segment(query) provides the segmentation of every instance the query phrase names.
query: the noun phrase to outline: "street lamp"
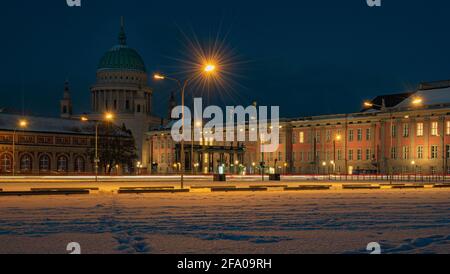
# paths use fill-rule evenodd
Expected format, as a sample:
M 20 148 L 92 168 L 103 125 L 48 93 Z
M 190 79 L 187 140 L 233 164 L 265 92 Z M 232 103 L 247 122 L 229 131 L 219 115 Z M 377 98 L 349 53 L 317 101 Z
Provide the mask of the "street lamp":
M 420 97 L 414 97 L 412 101 L 412 104 L 415 106 L 421 106 L 423 103 L 423 99 Z
M 337 160 L 336 157 L 336 142 L 341 141 L 342 139 L 342 137 L 339 133 L 338 136 L 337 134 L 333 140 L 333 165 L 334 169 L 333 172 L 335 172 L 335 164 Z
M 411 160 L 411 164 L 414 170 L 414 177 L 415 179 L 413 180 L 417 181 L 416 165 L 416 164 L 417 163 L 413 160 L 412 162 Z
M 183 138 L 181 138 L 181 189 L 185 188 L 184 187 L 185 160 L 184 143 L 185 119 L 185 91 L 189 83 L 195 79 L 198 75 L 195 75 L 187 79 L 182 83 L 180 80 L 160 74 L 155 74 L 153 78 L 157 81 L 166 80 L 176 82 L 179 88 L 181 94 L 182 120 L 182 126 Z M 203 66 L 203 72 L 208 75 L 213 73 L 216 71 L 216 67 L 213 63 L 208 63 Z M 193 160 L 191 158 L 191 163 Z M 191 166 L 192 169 L 192 163 Z
M 15 143 L 17 130 L 17 126 L 14 130 L 13 135 L 13 148 L 12 146 L 13 152 L 13 157 L 12 162 L 13 160 L 12 167 L 12 173 L 14 177 L 15 175 L 15 166 L 16 162 L 15 155 L 16 154 L 15 149 Z M 18 127 L 23 130 L 24 129 L 28 126 L 28 121 L 24 119 L 20 119 L 18 123 Z
M 142 163 L 139 161 L 139 163 L 138 161 L 136 165 L 137 169 L 137 174 L 140 175 L 141 175 L 141 170 L 143 167 Z
M 95 124 L 95 156 L 94 160 L 95 176 L 95 182 L 99 181 L 98 180 L 98 173 L 99 163 L 100 161 L 98 155 L 98 129 L 99 125 L 102 120 L 91 120 L 96 123 Z M 110 112 L 106 112 L 103 116 L 103 121 L 107 121 L 109 122 L 113 121 L 114 117 L 114 114 Z M 89 117 L 85 116 L 83 116 L 79 119 L 83 122 L 87 122 L 90 121 Z

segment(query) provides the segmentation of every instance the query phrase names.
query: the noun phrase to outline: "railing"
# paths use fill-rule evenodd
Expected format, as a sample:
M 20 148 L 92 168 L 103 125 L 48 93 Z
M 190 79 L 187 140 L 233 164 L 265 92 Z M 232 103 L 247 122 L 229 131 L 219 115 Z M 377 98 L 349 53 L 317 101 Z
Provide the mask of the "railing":
M 395 174 L 391 175 L 303 175 L 286 175 L 285 178 L 298 179 L 317 181 L 333 181 L 342 182 L 346 181 L 357 182 L 370 182 L 368 181 L 377 182 L 387 182 L 391 183 L 396 182 L 416 182 L 420 183 L 435 182 L 450 182 L 450 175 L 434 174 Z

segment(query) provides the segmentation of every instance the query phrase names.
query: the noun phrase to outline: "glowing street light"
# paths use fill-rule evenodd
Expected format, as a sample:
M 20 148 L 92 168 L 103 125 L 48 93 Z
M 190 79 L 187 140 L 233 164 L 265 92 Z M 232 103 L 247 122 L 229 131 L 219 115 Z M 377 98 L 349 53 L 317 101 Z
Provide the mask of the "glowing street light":
M 19 127 L 22 128 L 26 128 L 28 125 L 28 121 L 23 119 L 19 121 Z
M 368 101 L 366 101 L 365 103 L 364 101 L 364 106 L 369 108 L 374 106 L 374 104 Z
M 205 72 L 210 73 L 215 71 L 216 70 L 216 66 L 212 64 L 207 64 L 206 66 L 205 64 L 204 70 Z
M 423 104 L 423 99 L 420 97 L 417 97 L 413 98 L 412 104 L 415 106 L 419 106 Z
M 12 173 L 14 177 L 15 175 L 15 157 L 16 153 L 15 148 L 15 143 L 17 131 L 17 128 L 15 128 L 13 134 L 13 157 L 12 162 L 13 160 L 12 167 Z M 23 131 L 28 125 L 28 121 L 24 119 L 20 119 L 18 122 L 18 128 L 22 129 Z
M 157 81 L 166 80 L 176 82 L 179 88 L 181 94 L 181 98 L 182 116 L 181 114 L 182 124 L 183 133 L 184 135 L 185 125 L 185 91 L 187 87 L 190 82 L 197 78 L 198 75 L 194 75 L 184 81 L 183 83 L 178 79 L 170 77 L 160 74 L 154 74 L 153 78 Z M 181 180 L 181 189 L 185 188 L 184 187 L 185 160 L 184 138 L 182 138 L 181 141 Z M 207 63 L 209 64 L 204 65 L 202 69 L 206 74 L 211 74 L 216 71 L 216 65 L 211 63 Z M 193 155 L 191 155 L 191 161 L 193 161 Z M 190 153 L 193 154 L 193 151 Z
M 159 74 L 155 74 L 154 77 L 155 80 L 164 80 L 165 78 L 165 77 Z
M 106 112 L 108 113 L 105 113 L 104 118 L 106 121 L 112 121 L 114 118 L 114 114 L 110 112 Z
M 91 120 L 96 123 L 95 126 L 95 157 L 94 161 L 95 175 L 95 180 L 97 183 L 98 179 L 98 173 L 99 163 L 100 161 L 98 155 L 98 131 L 99 123 L 102 121 L 96 120 Z M 106 112 L 103 116 L 103 120 L 110 122 L 114 120 L 114 114 L 110 112 Z M 85 115 L 80 117 L 81 122 L 89 122 L 90 120 L 88 116 Z

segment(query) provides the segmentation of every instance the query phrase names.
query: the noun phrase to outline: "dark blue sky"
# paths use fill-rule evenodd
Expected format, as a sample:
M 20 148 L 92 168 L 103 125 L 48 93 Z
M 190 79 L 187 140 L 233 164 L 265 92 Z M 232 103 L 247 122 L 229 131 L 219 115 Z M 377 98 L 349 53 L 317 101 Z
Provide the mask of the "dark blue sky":
M 94 83 L 96 66 L 103 53 L 116 44 L 121 14 L 125 16 L 128 44 L 140 52 L 149 72 L 167 69 L 175 64 L 169 57 L 177 57 L 183 49 L 180 43 L 180 28 L 187 32 L 193 29 L 200 40 L 205 40 L 212 34 L 217 33 L 220 23 L 229 34 L 227 44 L 239 52 L 240 60 L 246 61 L 238 71 L 243 76 L 235 79 L 241 85 L 234 88 L 232 99 L 222 95 L 223 103 L 237 103 L 248 105 L 255 100 L 264 105 L 281 105 L 282 116 L 297 116 L 356 111 L 363 100 L 377 95 L 403 91 L 414 88 L 421 81 L 450 79 L 450 33 L 448 16 L 450 9 L 448 1 L 383 0 L 382 8 L 368 8 L 365 0 L 257 1 L 252 0 L 228 1 L 173 0 L 169 1 L 135 0 L 82 0 L 82 8 L 68 8 L 63 0 L 16 0 L 3 2 L 0 9 L 0 49 L 1 55 L 0 78 L 0 107 L 27 109 L 39 114 L 56 116 L 65 78 L 70 79 L 76 112 L 88 111 L 90 106 L 89 87 Z M 160 114 L 165 115 L 169 91 L 166 86 L 155 85 L 155 108 Z

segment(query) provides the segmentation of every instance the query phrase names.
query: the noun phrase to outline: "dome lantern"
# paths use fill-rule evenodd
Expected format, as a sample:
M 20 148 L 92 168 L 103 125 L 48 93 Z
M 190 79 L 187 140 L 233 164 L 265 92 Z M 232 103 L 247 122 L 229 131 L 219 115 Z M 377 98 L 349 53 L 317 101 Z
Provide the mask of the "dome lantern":
M 121 21 L 121 25 L 119 33 L 118 40 L 119 44 L 110 49 L 109 51 L 104 54 L 99 63 L 97 70 L 100 71 L 135 71 L 139 72 L 146 73 L 146 69 L 145 64 L 142 58 L 137 51 L 127 46 L 127 41 L 124 24 L 124 20 L 122 16 Z
M 121 26 L 119 34 L 119 45 L 127 46 L 126 45 L 126 36 L 124 24 L 124 18 L 122 15 L 121 20 Z

